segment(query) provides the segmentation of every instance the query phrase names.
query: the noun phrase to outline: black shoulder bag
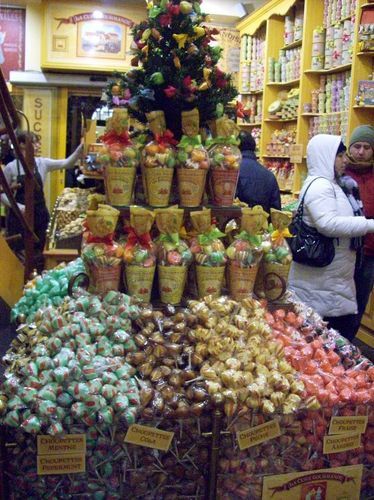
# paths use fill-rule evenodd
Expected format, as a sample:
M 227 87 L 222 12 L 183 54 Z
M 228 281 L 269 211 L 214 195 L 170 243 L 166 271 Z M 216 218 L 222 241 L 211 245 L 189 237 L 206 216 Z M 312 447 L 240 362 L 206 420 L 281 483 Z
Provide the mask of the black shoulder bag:
M 316 228 L 310 226 L 303 221 L 304 202 L 305 196 L 310 186 L 317 179 L 316 177 L 309 185 L 305 191 L 295 215 L 290 226 L 290 231 L 293 237 L 287 239 L 289 245 L 295 262 L 312 267 L 324 267 L 329 265 L 333 260 L 335 255 L 334 238 L 327 237 L 318 232 Z

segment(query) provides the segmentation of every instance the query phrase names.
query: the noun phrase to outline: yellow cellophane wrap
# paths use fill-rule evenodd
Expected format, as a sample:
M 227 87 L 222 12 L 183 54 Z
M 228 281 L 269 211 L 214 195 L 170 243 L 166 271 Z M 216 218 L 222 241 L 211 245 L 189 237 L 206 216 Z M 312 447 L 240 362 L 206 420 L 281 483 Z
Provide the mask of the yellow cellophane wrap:
M 132 206 L 130 208 L 130 225 L 135 231 L 139 235 L 151 232 L 150 231 L 154 221 L 155 215 L 153 212 L 142 207 Z
M 120 212 L 116 209 L 108 205 L 103 204 L 99 204 L 97 210 L 87 210 L 87 214 L 86 219 L 88 227 L 91 233 L 95 236 L 100 237 L 104 237 L 114 232 L 117 224 Z
M 166 129 L 166 123 L 165 119 L 164 112 L 160 110 L 156 110 L 148 113 L 146 113 L 147 120 L 148 122 L 149 128 L 154 135 L 161 135 Z
M 158 209 L 154 211 L 155 215 L 155 219 L 156 225 L 160 233 L 167 234 L 179 233 L 181 227 L 183 222 L 184 210 L 176 207 L 168 207 L 170 208 Z
M 241 231 L 246 231 L 247 233 L 252 235 L 261 233 L 268 225 L 267 220 L 269 214 L 263 210 L 262 206 L 258 205 L 251 208 L 247 207 L 242 208 L 241 227 Z
M 202 209 L 204 210 L 191 212 L 190 215 L 192 225 L 198 234 L 202 234 L 210 231 L 211 227 L 211 210 L 206 208 Z
M 199 133 L 199 112 L 197 108 L 189 111 L 182 111 L 181 116 L 182 114 L 182 128 L 183 134 L 190 137 L 197 136 Z

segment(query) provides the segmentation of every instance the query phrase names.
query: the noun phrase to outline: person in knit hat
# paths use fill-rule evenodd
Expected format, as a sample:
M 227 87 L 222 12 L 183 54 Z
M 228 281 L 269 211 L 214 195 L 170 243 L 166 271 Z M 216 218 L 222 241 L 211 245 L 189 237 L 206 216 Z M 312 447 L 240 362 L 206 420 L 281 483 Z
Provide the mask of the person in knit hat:
M 370 219 L 374 218 L 374 127 L 370 125 L 362 125 L 355 128 L 350 136 L 347 157 L 346 174 L 356 182 L 362 202 L 364 216 Z M 356 290 L 358 310 L 356 327 L 353 336 L 357 333 L 371 293 L 373 288 L 374 278 L 374 234 L 367 234 L 364 238 L 363 254 L 361 259 L 359 251 L 356 264 L 355 275 Z

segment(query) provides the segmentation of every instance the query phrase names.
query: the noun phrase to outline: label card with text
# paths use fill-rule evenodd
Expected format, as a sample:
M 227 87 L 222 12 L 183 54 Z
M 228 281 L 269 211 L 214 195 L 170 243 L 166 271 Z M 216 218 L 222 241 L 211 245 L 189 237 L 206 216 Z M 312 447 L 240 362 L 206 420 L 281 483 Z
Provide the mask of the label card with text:
M 361 465 L 346 466 L 327 469 L 323 469 L 270 476 L 264 476 L 263 485 L 262 500 L 305 500 L 309 499 L 334 500 L 340 499 L 349 500 L 360 500 L 360 495 L 361 483 L 363 468 L 362 464 Z
M 52 455 L 81 454 L 86 455 L 86 434 L 70 434 L 60 437 L 56 437 L 44 435 L 37 435 L 37 451 L 38 455 Z
M 333 416 L 330 421 L 329 434 L 334 434 L 359 433 L 365 433 L 368 421 L 368 416 Z
M 153 427 L 145 426 L 137 424 L 132 424 L 129 428 L 124 439 L 124 442 L 146 447 L 167 451 L 169 448 L 172 440 L 174 436 L 173 432 L 164 431 L 160 429 Z
M 66 455 L 37 455 L 37 475 L 52 475 L 73 474 L 85 472 L 86 469 L 85 464 L 85 454 L 70 454 Z
M 281 431 L 278 421 L 273 420 L 263 424 L 237 432 L 236 435 L 240 450 L 243 450 L 280 436 L 281 435 Z
M 293 163 L 302 163 L 303 157 L 303 145 L 301 144 L 292 144 L 290 147 L 290 162 Z
M 324 436 L 323 443 L 323 454 L 330 454 L 342 452 L 350 450 L 355 449 L 361 446 L 361 433 L 347 433 L 345 434 L 341 434 L 328 436 Z

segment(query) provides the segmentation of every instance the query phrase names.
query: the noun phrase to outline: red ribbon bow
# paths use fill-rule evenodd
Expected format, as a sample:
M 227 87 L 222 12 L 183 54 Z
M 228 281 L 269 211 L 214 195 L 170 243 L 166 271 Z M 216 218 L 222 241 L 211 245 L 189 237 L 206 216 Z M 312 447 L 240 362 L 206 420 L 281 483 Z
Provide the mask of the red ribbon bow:
M 174 139 L 174 135 L 171 131 L 167 129 L 163 134 L 155 134 L 155 139 L 157 143 L 163 146 L 173 145 L 177 145 L 178 141 Z
M 107 235 L 103 237 L 101 237 L 93 235 L 89 228 L 86 219 L 82 224 L 87 235 L 86 238 L 86 242 L 87 244 L 94 243 L 103 243 L 109 245 L 113 245 L 114 239 L 114 232 Z
M 126 131 L 119 134 L 113 131 L 108 131 L 99 138 L 101 141 L 109 145 L 113 144 L 118 143 L 122 145 L 127 146 L 131 145 L 132 143 L 129 136 L 129 133 Z
M 86 239 L 87 243 L 87 244 L 94 243 L 103 243 L 109 246 L 112 246 L 114 242 L 113 237 L 114 239 L 114 233 L 109 234 L 104 237 L 95 236 L 90 232 L 89 232 Z
M 136 232 L 133 227 L 128 227 L 124 229 L 128 232 L 128 237 L 127 241 L 125 245 L 125 250 L 130 250 L 134 248 L 134 246 L 138 243 L 141 247 L 145 248 L 150 249 L 152 245 L 152 240 L 149 232 L 139 235 Z

